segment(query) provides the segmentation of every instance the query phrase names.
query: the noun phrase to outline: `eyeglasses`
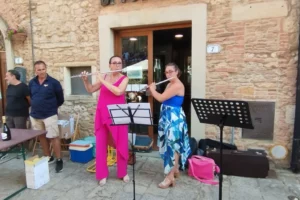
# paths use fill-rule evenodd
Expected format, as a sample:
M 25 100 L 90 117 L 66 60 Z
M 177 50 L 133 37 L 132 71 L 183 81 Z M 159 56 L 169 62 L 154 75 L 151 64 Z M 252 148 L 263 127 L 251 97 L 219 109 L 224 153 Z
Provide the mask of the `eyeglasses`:
M 118 65 L 122 65 L 122 63 L 120 62 L 114 62 L 109 64 Z
M 171 70 L 169 71 L 164 72 L 166 75 L 169 74 L 173 73 L 174 71 Z

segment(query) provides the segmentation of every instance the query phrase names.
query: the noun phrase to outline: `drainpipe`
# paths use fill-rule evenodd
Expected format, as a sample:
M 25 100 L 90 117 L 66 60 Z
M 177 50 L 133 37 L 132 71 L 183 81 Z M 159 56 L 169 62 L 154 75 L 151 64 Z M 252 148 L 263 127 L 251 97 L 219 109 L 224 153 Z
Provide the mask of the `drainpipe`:
M 34 47 L 34 42 L 33 31 L 32 16 L 32 2 L 33 1 L 29 0 L 29 4 L 30 20 L 31 36 L 31 40 L 32 56 L 32 64 L 33 72 L 32 76 L 36 75 L 35 74 L 34 64 L 35 60 Z
M 294 131 L 292 148 L 292 154 L 291 159 L 290 168 L 294 173 L 298 172 L 300 165 L 300 20 L 299 23 L 299 29 L 298 57 L 297 75 L 296 94 L 296 105 L 295 112 Z

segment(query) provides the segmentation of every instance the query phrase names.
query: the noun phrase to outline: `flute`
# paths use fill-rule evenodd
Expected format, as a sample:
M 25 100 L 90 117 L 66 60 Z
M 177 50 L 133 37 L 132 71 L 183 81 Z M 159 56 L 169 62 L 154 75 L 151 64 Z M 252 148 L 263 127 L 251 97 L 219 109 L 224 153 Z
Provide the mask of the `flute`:
M 174 78 L 175 77 L 171 77 L 167 79 L 159 82 L 155 84 L 156 86 L 168 81 Z M 140 90 L 139 92 L 146 91 L 147 88 L 148 90 L 149 86 L 146 86 L 146 87 Z
M 102 74 L 111 73 L 116 72 L 120 72 L 125 70 L 123 69 L 119 70 L 115 70 L 106 72 L 101 72 L 99 73 Z M 87 73 L 86 76 L 89 76 L 96 75 L 100 72 L 92 72 L 94 73 Z M 71 76 L 71 78 L 81 77 L 84 75 L 80 74 L 78 75 Z

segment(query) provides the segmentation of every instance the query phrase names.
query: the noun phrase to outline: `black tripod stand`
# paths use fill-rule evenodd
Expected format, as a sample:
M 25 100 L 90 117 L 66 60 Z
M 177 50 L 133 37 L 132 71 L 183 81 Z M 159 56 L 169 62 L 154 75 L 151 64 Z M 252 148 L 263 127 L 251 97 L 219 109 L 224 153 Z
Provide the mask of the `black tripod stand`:
M 112 126 L 121 125 L 129 125 L 132 132 L 132 138 L 131 147 L 133 155 L 133 180 L 132 178 L 133 184 L 133 200 L 135 200 L 135 156 L 134 141 L 135 125 L 153 125 L 153 121 L 151 115 L 150 104 L 148 103 L 128 103 L 130 104 L 110 105 L 108 108 L 113 122 Z
M 222 192 L 223 170 L 223 140 L 223 130 L 224 126 L 239 127 L 241 128 L 254 129 L 251 118 L 248 103 L 244 101 L 219 100 L 209 99 L 200 99 L 192 98 L 192 103 L 198 117 L 200 123 L 213 124 L 219 126 L 220 130 L 220 164 L 219 187 L 219 200 L 222 200 Z

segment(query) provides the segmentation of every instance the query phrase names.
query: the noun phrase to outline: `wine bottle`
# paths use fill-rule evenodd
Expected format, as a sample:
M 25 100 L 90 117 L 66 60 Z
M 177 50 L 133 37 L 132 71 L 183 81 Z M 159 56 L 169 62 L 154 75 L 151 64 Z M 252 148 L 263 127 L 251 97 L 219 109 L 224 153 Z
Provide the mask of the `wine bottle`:
M 1 137 L 3 141 L 7 141 L 11 140 L 11 133 L 9 128 L 6 123 L 6 118 L 4 115 L 2 118 L 3 123 L 2 134 L 1 132 Z

